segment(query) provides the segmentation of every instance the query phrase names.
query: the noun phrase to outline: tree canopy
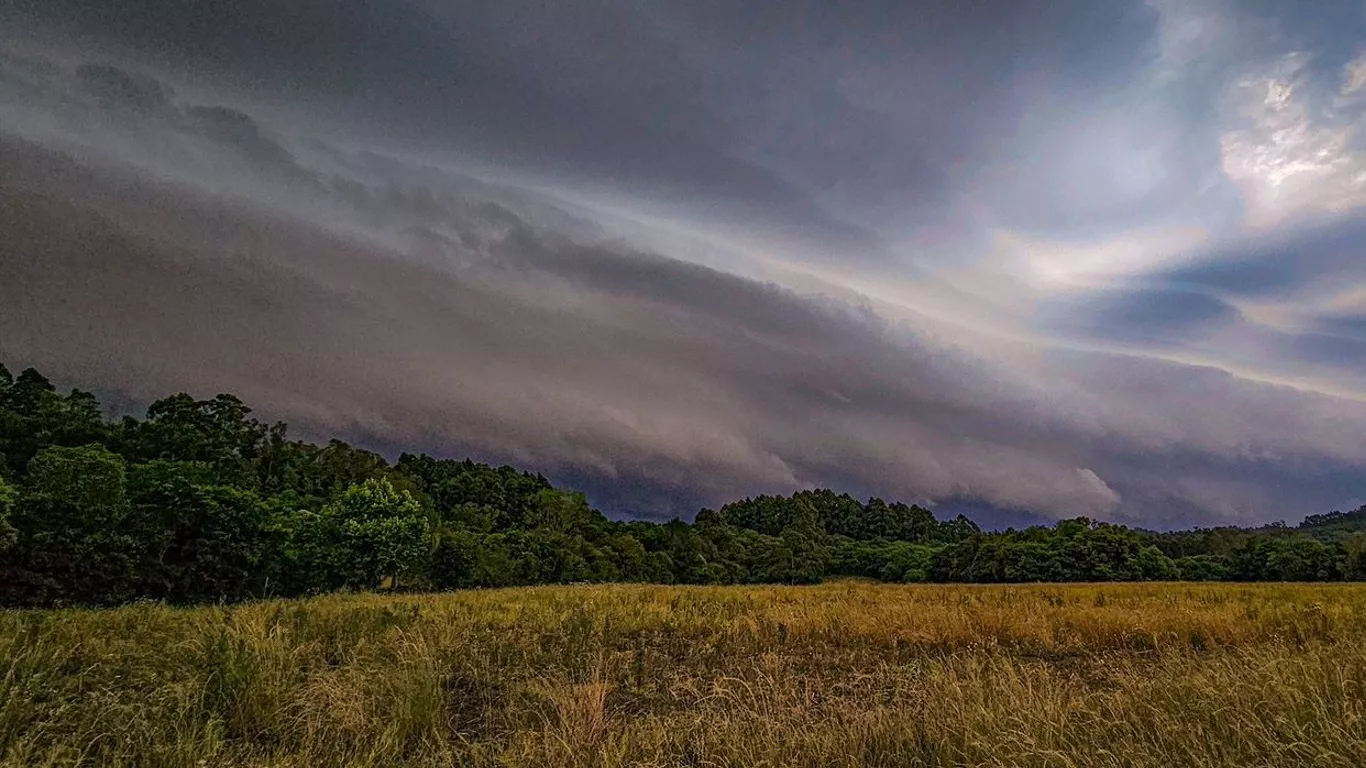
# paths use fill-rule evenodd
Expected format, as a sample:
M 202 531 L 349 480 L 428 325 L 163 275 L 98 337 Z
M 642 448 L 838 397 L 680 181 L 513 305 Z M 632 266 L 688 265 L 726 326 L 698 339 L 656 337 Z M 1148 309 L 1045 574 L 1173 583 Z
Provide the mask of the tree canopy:
M 202 401 L 182 393 L 153 402 L 143 418 L 105 419 L 94 396 L 76 389 L 63 393 L 32 368 L 14 376 L 0 365 L 0 605 L 106 604 L 142 598 L 184 603 L 306 594 L 343 589 L 447 589 L 590 581 L 689 583 L 814 583 L 830 577 L 858 577 L 897 582 L 1003 582 L 1153 580 L 1333 580 L 1366 578 L 1366 509 L 1312 515 L 1297 527 L 1219 528 L 1160 533 L 1080 518 L 1018 530 L 987 533 L 963 516 L 942 520 L 926 507 L 814 489 L 783 496 L 756 496 L 698 512 L 693 522 L 613 521 L 591 507 L 583 494 L 555 487 L 543 476 L 512 468 L 404 452 L 396 462 L 335 439 L 322 446 L 289 438 L 286 425 L 257 422 L 244 402 L 227 393 Z

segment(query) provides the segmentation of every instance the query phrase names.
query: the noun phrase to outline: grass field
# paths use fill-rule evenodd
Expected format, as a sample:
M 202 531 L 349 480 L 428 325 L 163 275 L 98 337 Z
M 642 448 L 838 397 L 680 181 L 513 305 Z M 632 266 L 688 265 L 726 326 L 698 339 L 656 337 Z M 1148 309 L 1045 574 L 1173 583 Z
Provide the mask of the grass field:
M 147 605 L 105 610 L 0 613 L 0 765 L 243 766 L 1161 766 L 1366 766 L 1366 586 L 1148 584 L 949 587 L 836 583 L 816 587 L 700 588 L 615 585 L 535 588 L 422 596 L 330 596 L 311 600 L 186 609 Z

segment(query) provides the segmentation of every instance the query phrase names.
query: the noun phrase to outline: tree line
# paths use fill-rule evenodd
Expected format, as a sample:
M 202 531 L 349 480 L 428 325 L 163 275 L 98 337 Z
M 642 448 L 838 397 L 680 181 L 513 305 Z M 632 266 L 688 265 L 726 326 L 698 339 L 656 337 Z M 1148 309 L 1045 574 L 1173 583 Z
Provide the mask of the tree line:
M 1366 509 L 1312 516 L 1299 525 L 1151 532 L 1080 518 L 1018 530 L 986 533 L 964 516 L 941 521 L 923 507 L 818 490 L 746 499 L 698 512 L 693 522 L 612 521 L 589 506 L 583 494 L 556 488 L 540 474 L 407 452 L 394 461 L 334 439 L 323 446 L 288 438 L 286 425 L 259 423 L 240 399 L 226 394 L 202 401 L 181 393 L 152 403 L 144 418 L 107 419 L 93 395 L 76 389 L 64 394 L 33 368 L 14 375 L 0 365 L 0 606 L 107 604 L 146 599 L 185 603 L 302 595 L 344 589 L 449 589 L 558 583 L 624 581 L 697 584 L 814 583 L 830 577 L 855 576 L 894 582 L 1000 582 L 1150 580 L 1318 581 L 1366 578 Z

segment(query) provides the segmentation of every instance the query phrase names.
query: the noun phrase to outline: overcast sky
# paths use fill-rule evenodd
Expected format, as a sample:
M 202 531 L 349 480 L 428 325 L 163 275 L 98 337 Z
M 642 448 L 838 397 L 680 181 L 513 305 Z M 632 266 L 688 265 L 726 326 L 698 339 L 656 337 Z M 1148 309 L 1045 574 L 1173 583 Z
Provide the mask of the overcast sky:
M 989 525 L 1082 516 L 1157 527 L 1272 521 L 1366 504 L 1366 3 L 1253 0 L 858 2 L 311 0 L 0 0 L 0 361 L 135 404 L 177 391 L 239 394 L 265 419 L 287 419 L 302 436 L 515 464 L 580 488 L 609 513 L 660 519 L 746 495 L 822 486 L 972 512 Z

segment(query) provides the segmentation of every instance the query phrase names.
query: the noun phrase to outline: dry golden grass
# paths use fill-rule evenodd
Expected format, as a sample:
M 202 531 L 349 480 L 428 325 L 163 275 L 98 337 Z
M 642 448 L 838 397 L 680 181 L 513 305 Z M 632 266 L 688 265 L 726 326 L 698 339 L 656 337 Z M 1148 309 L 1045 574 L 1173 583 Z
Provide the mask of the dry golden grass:
M 643 586 L 554 587 L 416 596 L 348 596 L 194 609 L 136 606 L 110 610 L 0 613 L 0 765 L 219 766 L 1136 766 L 1366 766 L 1366 586 L 1252 585 L 893 586 L 844 582 L 815 587 L 703 588 Z

